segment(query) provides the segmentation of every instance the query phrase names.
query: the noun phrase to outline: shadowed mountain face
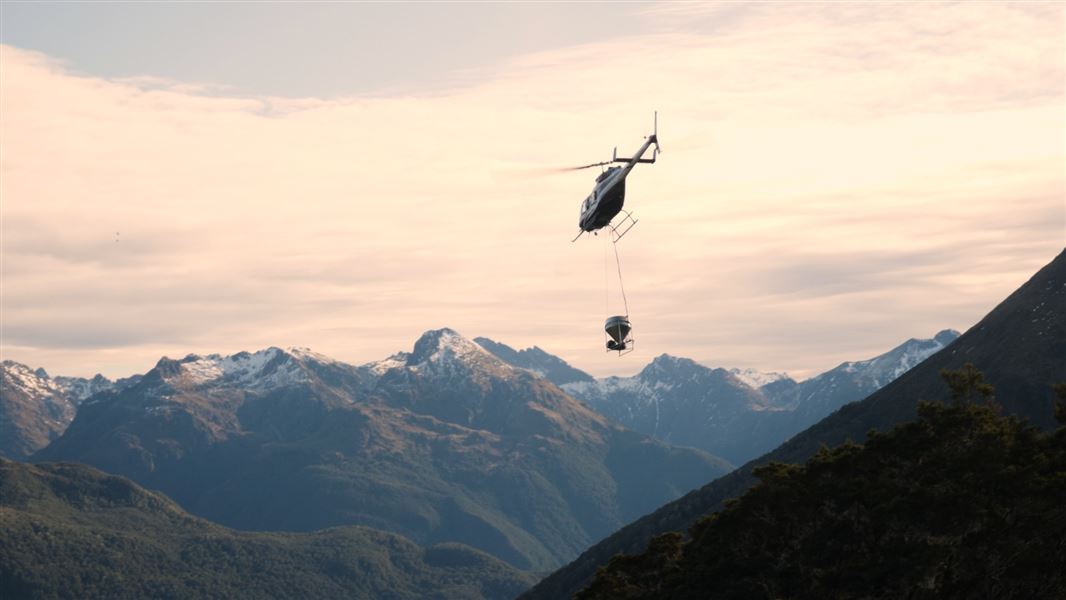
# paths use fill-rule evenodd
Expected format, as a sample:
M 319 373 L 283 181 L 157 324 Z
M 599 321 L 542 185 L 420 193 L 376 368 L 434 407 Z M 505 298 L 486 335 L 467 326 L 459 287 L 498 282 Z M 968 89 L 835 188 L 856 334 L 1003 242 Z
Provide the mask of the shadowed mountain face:
M 752 468 L 770 461 L 801 462 L 813 455 L 822 444 L 835 445 L 848 439 L 863 440 L 869 429 L 885 430 L 914 416 L 918 400 L 944 398 L 941 369 L 956 370 L 970 362 L 985 374 L 985 380 L 995 386 L 996 400 L 1006 413 L 1025 418 L 1045 429 L 1053 426 L 1053 384 L 1066 382 L 1066 251 L 1053 260 L 979 322 L 951 344 L 862 401 L 846 405 L 771 452 L 632 523 L 586 551 L 577 560 L 549 576 L 522 597 L 528 599 L 569 597 L 586 584 L 596 570 L 618 553 L 635 554 L 643 552 L 651 536 L 668 531 L 685 531 L 701 516 L 721 509 L 725 500 L 738 496 L 753 484 Z
M 84 401 L 68 431 L 33 459 L 80 461 L 167 493 L 188 511 L 228 526 L 243 529 L 304 531 L 354 523 L 400 533 L 423 545 L 453 541 L 469 544 L 527 570 L 555 567 L 618 526 L 728 470 L 730 465 L 701 451 L 671 447 L 608 422 L 546 380 L 506 364 L 450 329 L 426 332 L 411 351 L 359 368 L 304 350 L 273 349 L 233 355 L 163 359 L 135 385 L 119 391 L 104 391 Z
M 752 445 L 768 439 L 778 442 L 788 436 L 784 431 L 787 420 L 783 412 L 772 406 L 767 397 L 727 370 L 708 368 L 689 359 L 672 357 L 664 354 L 655 359 L 634 377 L 609 377 L 598 381 L 567 384 L 564 389 L 597 411 L 629 427 L 670 443 L 704 448 L 713 447 L 726 459 L 738 464 L 750 454 Z
M 561 359 L 535 346 L 531 348 L 520 350 L 516 350 L 506 345 L 484 337 L 478 337 L 473 340 L 489 352 L 509 365 L 529 370 L 547 379 L 558 386 L 579 382 L 588 382 L 595 381 L 593 377 L 582 371 L 573 367 Z
M 958 332 L 946 330 L 927 340 L 911 339 L 886 353 L 865 361 L 847 362 L 819 376 L 797 383 L 786 375 L 777 373 L 766 374 L 751 370 L 709 368 L 689 359 L 660 355 L 634 377 L 580 378 L 567 375 L 560 385 L 564 390 L 596 411 L 630 428 L 668 443 L 699 448 L 738 464 L 767 451 L 845 404 L 864 398 L 957 338 Z M 477 338 L 480 344 L 506 362 L 541 371 L 543 367 L 531 367 L 525 356 L 538 356 L 538 365 L 561 365 L 573 371 L 566 363 L 536 348 L 519 352 L 484 338 Z
M 310 534 L 242 533 L 190 516 L 165 496 L 145 490 L 125 479 L 76 464 L 22 464 L 0 459 L 0 586 L 0 598 L 341 598 L 511 598 L 531 583 L 529 576 L 483 553 L 455 543 L 422 548 L 401 536 L 359 527 L 336 528 Z
M 79 403 L 94 393 L 117 386 L 121 387 L 134 383 L 134 379 L 113 382 L 99 374 L 91 379 L 68 377 L 52 377 L 43 369 L 34 369 L 13 361 L 5 360 L 0 365 L 0 456 L 18 460 L 24 459 L 60 436 L 73 419 Z

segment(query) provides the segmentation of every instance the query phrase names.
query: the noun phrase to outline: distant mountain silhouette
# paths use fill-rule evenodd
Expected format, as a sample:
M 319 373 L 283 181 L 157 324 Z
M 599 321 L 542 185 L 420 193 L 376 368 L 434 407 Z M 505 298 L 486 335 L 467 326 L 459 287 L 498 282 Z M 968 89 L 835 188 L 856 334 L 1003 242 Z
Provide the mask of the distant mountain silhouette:
M 239 529 L 307 531 L 351 523 L 399 533 L 422 545 L 456 541 L 478 548 L 523 569 L 542 570 L 558 566 L 610 531 L 732 467 L 700 450 L 672 447 L 611 423 L 533 373 L 507 365 L 455 331 L 444 329 L 424 333 L 411 350 L 365 366 L 354 367 L 306 350 L 272 348 L 254 353 L 163 359 L 136 384 L 120 391 L 104 391 L 84 401 L 66 433 L 32 457 L 36 461 L 79 461 L 127 477 L 147 487 L 163 491 L 193 514 Z
M 966 362 L 974 364 L 996 388 L 996 400 L 1006 413 L 1022 417 L 1045 429 L 1054 426 L 1052 384 L 1066 382 L 1066 252 L 1062 253 L 943 351 L 938 352 L 864 400 L 848 404 L 765 455 L 634 522 L 587 550 L 575 561 L 541 581 L 521 598 L 530 599 L 570 597 L 585 585 L 597 569 L 618 553 L 635 554 L 643 552 L 650 538 L 666 531 L 685 531 L 701 516 L 721 509 L 725 500 L 739 496 L 753 484 L 752 468 L 770 461 L 801 462 L 813 455 L 822 444 L 837 445 L 848 439 L 861 441 L 870 429 L 886 430 L 899 423 L 914 418 L 918 400 L 943 398 L 942 369 L 958 369 Z
M 308 534 L 237 532 L 189 515 L 166 497 L 146 490 L 125 479 L 78 464 L 26 464 L 0 460 L 0 598 L 279 598 L 397 598 L 509 599 L 531 583 L 531 577 L 490 556 L 457 543 L 422 548 L 401 536 L 360 527 L 341 527 Z
M 505 345 L 483 338 L 476 338 L 479 343 L 505 362 L 551 376 L 568 393 L 598 412 L 632 429 L 672 444 L 697 447 L 738 465 L 768 451 L 845 404 L 859 400 L 887 384 L 925 358 L 951 343 L 960 334 L 946 329 L 929 340 L 911 339 L 888 352 L 868 360 L 844 363 L 827 372 L 799 383 L 780 373 L 765 374 L 752 370 L 709 368 L 690 359 L 661 354 L 635 376 L 594 379 L 538 348 L 517 352 Z

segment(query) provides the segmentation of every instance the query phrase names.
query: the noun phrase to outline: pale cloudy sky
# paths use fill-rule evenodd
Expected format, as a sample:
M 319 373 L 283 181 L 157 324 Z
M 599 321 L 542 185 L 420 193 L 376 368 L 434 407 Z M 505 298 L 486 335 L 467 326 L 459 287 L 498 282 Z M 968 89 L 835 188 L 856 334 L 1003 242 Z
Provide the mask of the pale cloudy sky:
M 460 4 L 5 4 L 1 5 L 0 139 L 3 357 L 64 374 L 120 376 L 149 369 L 159 357 L 303 345 L 348 362 L 363 363 L 409 348 L 424 330 L 446 326 L 523 348 L 535 344 L 596 375 L 630 374 L 664 351 L 715 366 L 752 367 L 808 376 L 948 327 L 965 330 L 1066 246 L 1066 22 L 1062 3 Z M 596 170 L 554 174 L 552 168 L 591 162 L 634 150 L 651 127 L 651 110 L 660 111 L 661 162 L 638 167 L 629 178 L 626 205 L 641 221 L 619 246 L 637 351 L 621 359 L 603 352 L 602 321 L 621 307 L 612 255 L 600 237 L 569 243 Z

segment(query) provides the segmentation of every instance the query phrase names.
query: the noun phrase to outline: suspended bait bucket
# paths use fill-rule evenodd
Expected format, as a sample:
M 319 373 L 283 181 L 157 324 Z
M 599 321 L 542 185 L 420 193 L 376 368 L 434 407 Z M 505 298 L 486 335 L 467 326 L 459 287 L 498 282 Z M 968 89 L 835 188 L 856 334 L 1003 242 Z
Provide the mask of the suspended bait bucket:
M 627 316 L 618 315 L 607 318 L 605 325 L 605 332 L 609 338 L 606 345 L 608 351 L 616 351 L 621 353 L 632 350 L 632 344 L 633 340 L 629 337 L 632 327 L 630 322 Z

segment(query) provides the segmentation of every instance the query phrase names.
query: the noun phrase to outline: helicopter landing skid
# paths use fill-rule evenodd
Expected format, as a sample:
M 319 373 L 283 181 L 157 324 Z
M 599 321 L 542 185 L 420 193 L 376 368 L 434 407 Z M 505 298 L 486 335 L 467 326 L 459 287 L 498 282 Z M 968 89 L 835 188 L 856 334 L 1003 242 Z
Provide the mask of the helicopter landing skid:
M 638 220 L 634 219 L 631 213 L 623 210 L 622 212 L 625 216 L 615 224 L 610 225 L 613 243 L 618 243 L 622 238 L 631 228 L 637 224 Z

